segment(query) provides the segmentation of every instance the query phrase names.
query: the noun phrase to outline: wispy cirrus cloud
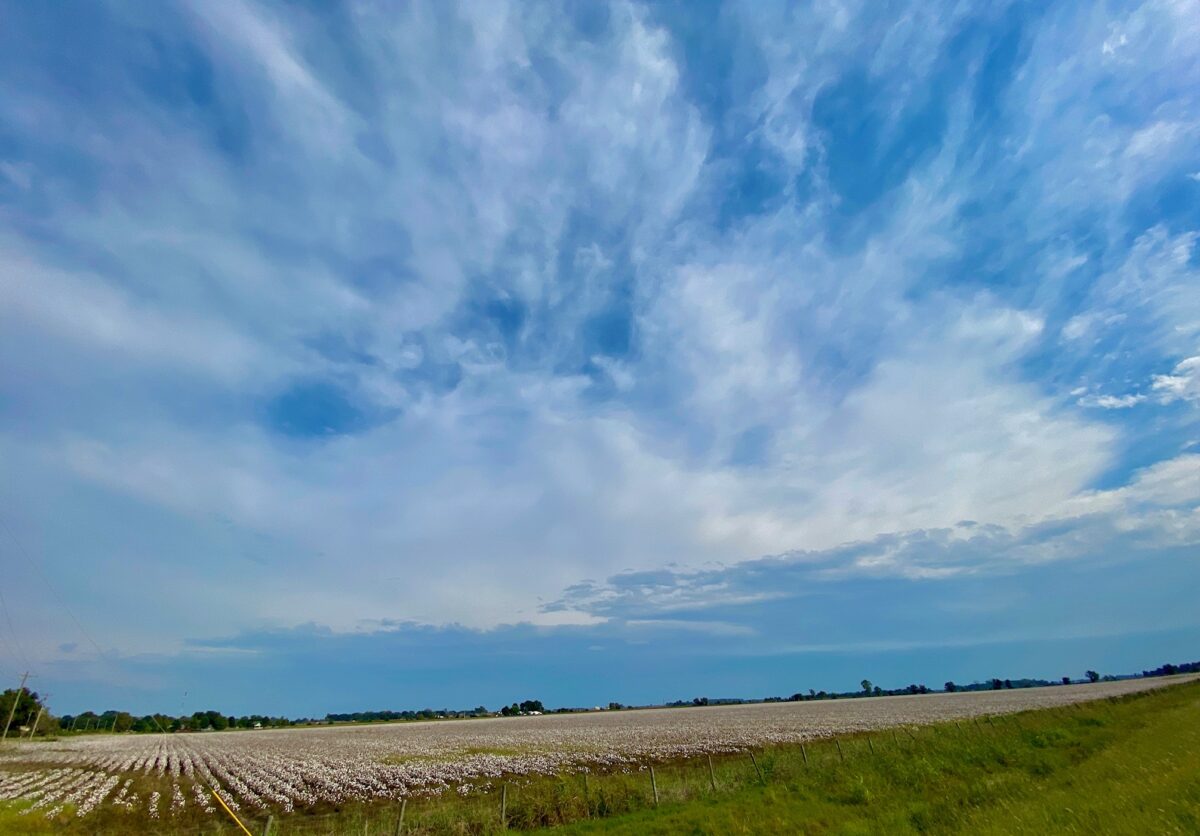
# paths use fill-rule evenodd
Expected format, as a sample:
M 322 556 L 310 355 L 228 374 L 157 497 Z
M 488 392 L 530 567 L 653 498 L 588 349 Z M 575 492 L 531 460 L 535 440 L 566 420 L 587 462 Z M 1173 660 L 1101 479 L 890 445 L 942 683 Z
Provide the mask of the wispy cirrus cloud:
M 51 9 L 19 9 L 0 37 L 0 250 L 1 449 L 8 472 L 3 515 L 16 546 L 37 554 L 85 618 L 126 653 L 170 654 L 191 642 L 318 623 L 342 634 L 393 621 L 484 633 L 524 621 L 540 642 L 567 630 L 628 630 L 733 643 L 767 631 L 776 610 L 817 583 L 847 598 L 883 577 L 930 585 L 1053 562 L 1103 565 L 1118 543 L 1145 559 L 1184 559 L 1194 542 L 1195 497 L 1147 493 L 1149 481 L 1195 469 L 1197 309 L 1198 25 L 1194 8 L 1155 0 L 1106 9 L 969 4 L 886 10 L 864 3 L 824 7 L 734 3 L 687 11 L 632 2 L 556 9 L 525 4 L 289 7 L 267 2 L 173 5 L 148 13 L 99 5 L 68 19 Z M 72 631 L 30 594 L 20 639 L 51 660 Z M 1155 625 L 1149 603 L 1125 622 L 1127 632 Z M 917 644 L 950 628 L 933 615 Z

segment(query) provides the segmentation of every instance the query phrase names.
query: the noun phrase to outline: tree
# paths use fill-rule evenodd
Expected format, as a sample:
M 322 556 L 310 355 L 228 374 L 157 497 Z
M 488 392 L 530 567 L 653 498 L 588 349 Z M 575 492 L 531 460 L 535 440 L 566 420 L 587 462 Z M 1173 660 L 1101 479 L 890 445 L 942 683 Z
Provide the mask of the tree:
M 545 713 L 545 709 L 542 702 L 539 700 L 526 700 L 520 703 L 519 708 L 520 712 L 525 713 L 530 713 L 534 712 Z
M 16 709 L 12 716 L 12 725 L 9 731 L 9 736 L 14 737 L 19 726 L 31 724 L 42 707 L 42 702 L 37 692 L 22 690 L 16 704 Z M 18 693 L 16 689 L 9 689 L 0 694 L 0 722 L 7 721 Z
M 134 720 L 131 730 L 135 732 L 154 732 L 170 730 L 174 721 L 169 717 L 157 714 L 155 715 L 146 715 Z
M 1008 689 L 1012 689 L 1013 687 L 1011 679 L 1005 679 L 1004 682 L 1004 688 Z
M 1100 679 L 1100 675 L 1095 671 L 1089 669 L 1086 673 L 1086 676 L 1090 683 L 1095 683 Z
M 865 679 L 860 682 L 864 694 L 870 696 L 873 687 L 869 679 Z
M 706 697 L 697 697 L 692 700 L 692 705 L 698 707 L 705 706 L 709 705 L 709 699 Z
M 1067 685 L 1071 684 L 1071 680 L 1069 676 L 1064 676 L 1060 679 L 1063 685 Z
M 995 690 L 1001 690 L 1003 686 L 1003 681 L 997 678 L 993 678 L 991 681 L 992 689 Z
M 949 693 L 953 693 L 958 690 L 958 686 L 952 681 L 947 681 L 944 685 L 944 690 Z

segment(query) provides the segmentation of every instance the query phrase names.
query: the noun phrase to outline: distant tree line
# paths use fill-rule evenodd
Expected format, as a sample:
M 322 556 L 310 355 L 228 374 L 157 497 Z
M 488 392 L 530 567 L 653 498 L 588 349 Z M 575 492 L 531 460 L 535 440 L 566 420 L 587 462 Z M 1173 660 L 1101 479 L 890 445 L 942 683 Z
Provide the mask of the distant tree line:
M 750 703 L 759 701 L 736 698 L 719 698 L 697 697 L 690 700 L 681 700 L 665 703 L 663 707 L 694 707 L 724 705 L 732 705 Z M 772 701 L 771 697 L 764 701 Z
M 670 707 L 716 705 L 755 702 L 792 702 L 863 698 L 868 697 L 929 694 L 937 692 L 924 684 L 912 684 L 899 688 L 885 689 L 873 684 L 870 680 L 865 679 L 860 682 L 861 689 L 856 691 L 834 692 L 810 689 L 807 693 L 798 692 L 788 697 L 768 697 L 758 700 L 721 699 L 717 700 L 702 697 L 665 703 Z M 1097 682 L 1133 678 L 1138 675 L 1124 676 L 1101 675 L 1093 670 L 1087 670 L 1082 680 L 1073 680 L 1067 675 L 1056 681 L 1033 678 L 1010 679 L 993 678 L 983 682 L 975 682 L 963 685 L 950 681 L 945 682 L 942 690 L 948 693 L 1031 688 L 1070 684 L 1075 681 Z M 1200 673 L 1200 661 L 1177 664 L 1167 664 L 1155 669 L 1142 671 L 1140 676 L 1145 677 L 1167 676 L 1179 673 Z
M 213 710 L 195 712 L 191 715 L 172 716 L 161 714 L 136 716 L 128 712 L 112 710 L 99 713 L 88 711 L 75 715 L 65 715 L 58 718 L 59 730 L 69 732 L 105 731 L 112 732 L 179 732 L 196 731 L 280 727 L 313 722 L 308 720 L 292 720 L 285 717 L 272 717 L 265 715 L 232 716 Z
M 482 705 L 470 710 L 431 709 L 394 711 L 373 711 L 327 714 L 325 719 L 329 722 L 387 722 L 444 719 L 487 716 L 491 713 Z
M 862 690 L 842 692 L 829 692 L 810 689 L 807 693 L 798 692 L 785 699 L 792 702 L 815 701 L 830 699 L 848 699 L 869 697 L 924 694 L 931 693 L 931 689 L 924 684 L 911 684 L 900 688 L 890 689 L 885 689 L 872 684 L 869 680 L 863 680 Z
M 1195 661 L 1176 665 L 1169 663 L 1152 670 L 1146 670 L 1142 671 L 1142 677 L 1154 677 L 1188 673 L 1200 673 L 1200 661 Z
M 408 721 L 575 712 L 590 709 L 572 708 L 547 709 L 541 700 L 526 700 L 505 706 L 493 713 L 482 705 L 470 710 L 431 709 L 394 711 L 386 710 L 327 714 L 322 719 L 274 717 L 263 715 L 234 716 L 211 710 L 178 716 L 159 714 L 136 716 L 128 712 L 113 710 L 97 713 L 89 711 L 74 715 L 52 716 L 36 692 L 25 690 L 18 694 L 14 688 L 0 693 L 0 723 L 4 722 L 12 710 L 13 720 L 10 737 L 22 734 L 42 736 L 65 733 L 105 733 L 196 732 L 214 730 L 266 728 L 335 723 Z M 836 692 L 810 689 L 787 697 L 771 696 L 758 700 L 749 699 L 698 697 L 666 703 L 666 707 L 727 705 L 760 702 L 804 701 L 926 694 L 936 691 L 923 684 L 911 684 L 898 688 L 884 689 L 864 678 L 858 691 Z M 1097 682 L 1138 677 L 1103 675 L 1089 669 L 1080 681 L 1064 675 L 1060 680 L 995 678 L 963 685 L 950 681 L 945 682 L 942 690 L 948 693 L 1067 685 L 1077 681 Z M 1141 677 L 1156 677 L 1187 673 L 1200 673 L 1200 661 L 1176 664 L 1170 663 L 1140 673 Z M 632 707 L 616 701 L 606 704 L 610 712 Z

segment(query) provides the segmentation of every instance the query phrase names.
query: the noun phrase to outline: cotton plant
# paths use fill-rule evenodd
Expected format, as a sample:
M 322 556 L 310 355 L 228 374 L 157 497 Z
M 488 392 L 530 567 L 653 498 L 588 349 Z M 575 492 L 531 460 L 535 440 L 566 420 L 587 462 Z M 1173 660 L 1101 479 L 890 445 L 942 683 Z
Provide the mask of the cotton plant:
M 213 791 L 229 809 L 283 813 L 355 802 L 365 803 L 450 792 L 469 794 L 476 785 L 501 777 L 606 770 L 632 771 L 648 761 L 725 753 L 891 727 L 909 726 L 1062 705 L 1083 699 L 1120 695 L 1151 686 L 1133 680 L 1089 686 L 1087 691 L 1044 688 L 869 700 L 758 704 L 657 711 L 609 712 L 517 718 L 174 735 L 101 735 L 69 739 L 53 747 L 21 743 L 0 753 L 0 798 L 31 801 L 25 812 L 44 811 L 52 817 L 71 805 L 81 818 L 106 805 L 134 813 L 142 808 L 152 819 L 183 814 L 189 804 L 204 814 L 222 814 L 212 797 Z M 143 808 L 134 783 L 150 793 Z

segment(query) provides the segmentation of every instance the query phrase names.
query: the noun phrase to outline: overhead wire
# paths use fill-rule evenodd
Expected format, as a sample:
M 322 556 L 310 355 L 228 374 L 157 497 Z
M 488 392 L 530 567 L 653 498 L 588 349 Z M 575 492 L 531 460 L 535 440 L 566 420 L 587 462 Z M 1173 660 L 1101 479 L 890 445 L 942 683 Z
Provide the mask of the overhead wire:
M 32 558 L 14 535 L 4 519 L 0 517 L 0 526 L 9 540 L 17 550 L 21 552 L 26 562 L 34 567 L 46 586 L 80 633 L 94 649 L 102 661 L 109 665 L 114 664 L 100 645 L 77 617 L 62 595 L 50 580 L 41 560 Z M 151 713 L 151 718 L 162 734 L 166 732 L 155 715 Z M 5 616 L 8 617 L 7 605 L 4 605 Z M 4 602 L 0 593 L 0 603 Z
M 9 539 L 21 552 L 27 563 L 33 566 L 46 586 L 83 637 L 88 641 L 104 661 L 109 661 L 105 652 L 79 620 L 65 599 L 50 580 L 41 561 L 30 557 L 18 540 L 13 536 L 5 521 L 0 518 L 0 525 Z
M 20 647 L 7 603 L 3 593 L 3 584 L 0 584 L 0 609 L 2 609 L 5 621 L 8 627 L 8 631 L 12 638 L 11 644 L 3 632 L 0 632 L 0 641 L 3 641 L 6 648 L 14 657 L 18 657 L 27 669 L 29 666 L 28 658 Z

